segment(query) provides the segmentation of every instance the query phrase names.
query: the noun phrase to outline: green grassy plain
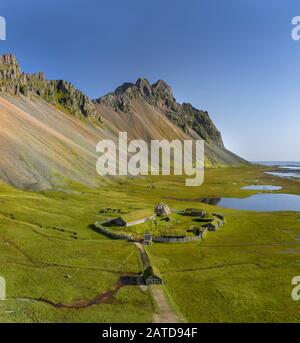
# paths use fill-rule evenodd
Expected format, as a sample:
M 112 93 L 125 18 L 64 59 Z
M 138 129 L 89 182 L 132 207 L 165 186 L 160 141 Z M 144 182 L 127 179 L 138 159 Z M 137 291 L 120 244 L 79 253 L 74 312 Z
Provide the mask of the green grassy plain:
M 98 212 L 105 207 L 117 208 L 127 212 L 154 208 L 158 202 L 164 201 L 173 209 L 181 210 L 191 206 L 210 212 L 218 212 L 225 215 L 226 223 L 222 229 L 208 234 L 203 242 L 180 244 L 155 244 L 147 249 L 154 267 L 158 268 L 166 283 L 165 288 L 175 308 L 187 322 L 265 322 L 300 321 L 300 304 L 291 299 L 291 279 L 299 274 L 300 258 L 300 241 L 296 239 L 300 234 L 299 212 L 287 212 L 259 213 L 252 211 L 237 211 L 199 203 L 196 199 L 203 197 L 244 197 L 258 192 L 241 190 L 242 186 L 253 184 L 268 184 L 284 186 L 278 193 L 300 194 L 300 182 L 277 178 L 263 173 L 264 167 L 242 168 L 207 169 L 205 176 L 205 185 L 196 188 L 185 187 L 183 177 L 147 177 L 106 182 L 96 190 L 71 183 L 66 191 L 24 192 L 5 185 L 0 185 L 0 275 L 7 279 L 7 300 L 0 303 L 0 322 L 151 322 L 155 307 L 148 291 L 132 286 L 122 287 L 111 301 L 79 309 L 58 308 L 46 302 L 69 304 L 78 299 L 91 299 L 104 292 L 114 290 L 121 275 L 141 273 L 141 268 L 138 252 L 132 243 L 107 239 L 92 229 L 91 224 L 109 219 L 110 215 Z

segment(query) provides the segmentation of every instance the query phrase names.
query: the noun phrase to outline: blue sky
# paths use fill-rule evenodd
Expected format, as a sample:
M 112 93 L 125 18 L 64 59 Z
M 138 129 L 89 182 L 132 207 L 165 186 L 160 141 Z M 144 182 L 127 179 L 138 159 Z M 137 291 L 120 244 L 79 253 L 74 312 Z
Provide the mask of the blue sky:
M 129 0 L 0 0 L 0 15 L 7 19 L 7 41 L 0 41 L 0 53 L 10 52 L 16 54 L 25 72 L 44 71 L 48 79 L 67 79 L 94 99 L 112 90 L 125 81 L 134 81 L 141 76 L 146 77 L 152 82 L 164 78 L 173 88 L 175 97 L 181 102 L 190 102 L 196 107 L 207 110 L 222 133 L 226 146 L 233 151 L 250 160 L 300 160 L 300 41 L 291 40 L 291 19 L 300 14 L 300 0 L 155 0 L 149 1 Z

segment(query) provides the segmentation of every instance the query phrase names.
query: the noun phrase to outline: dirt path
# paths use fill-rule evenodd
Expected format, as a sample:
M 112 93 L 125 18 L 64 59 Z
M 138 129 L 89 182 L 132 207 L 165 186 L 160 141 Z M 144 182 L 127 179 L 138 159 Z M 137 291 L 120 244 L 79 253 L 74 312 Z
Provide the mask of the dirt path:
M 143 263 L 143 268 L 146 269 L 149 265 L 150 267 L 150 261 L 146 252 L 143 244 L 136 242 L 135 243 L 135 244 L 138 249 L 140 253 L 141 259 L 142 265 Z
M 154 314 L 153 319 L 153 323 L 177 323 L 181 322 L 180 318 L 172 308 L 166 296 L 162 287 L 165 286 L 151 285 L 149 288 L 151 295 L 155 302 L 157 307 L 157 313 Z M 141 243 L 134 243 L 138 249 L 140 253 L 144 269 L 150 265 L 150 261 L 146 251 L 144 247 Z
M 164 292 L 162 288 L 161 289 L 162 286 L 151 285 L 149 288 L 152 296 L 155 301 L 158 308 L 158 313 L 155 313 L 153 317 L 153 322 L 156 323 L 177 323 L 181 322 L 180 318 L 178 316 L 175 312 L 171 307 Z

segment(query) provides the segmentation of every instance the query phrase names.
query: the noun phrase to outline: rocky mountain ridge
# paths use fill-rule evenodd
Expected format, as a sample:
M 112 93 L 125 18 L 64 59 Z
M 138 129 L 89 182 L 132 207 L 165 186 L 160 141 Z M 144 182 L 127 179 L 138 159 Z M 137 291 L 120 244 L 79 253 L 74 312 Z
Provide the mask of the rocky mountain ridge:
M 177 104 L 170 87 L 162 79 L 151 85 L 146 79 L 142 78 L 135 83 L 125 83 L 113 92 L 93 101 L 67 81 L 59 80 L 46 80 L 43 73 L 27 74 L 22 72 L 14 55 L 5 55 L 0 58 L 0 181 L 22 189 L 37 190 L 65 187 L 69 180 L 92 186 L 100 186 L 105 182 L 114 182 L 108 178 L 101 178 L 96 171 L 96 163 L 99 156 L 96 152 L 96 144 L 104 138 L 118 142 L 119 132 L 128 132 L 128 139 L 141 139 L 150 143 L 152 139 L 180 140 L 204 138 L 205 142 L 205 166 L 238 166 L 248 163 L 225 148 L 220 133 L 211 120 L 207 112 L 195 109 L 191 104 Z
M 91 119 L 101 121 L 100 115 L 98 114 L 92 101 L 82 92 L 77 89 L 69 82 L 62 80 L 46 80 L 43 72 L 32 74 L 26 74 L 21 71 L 18 61 L 14 55 L 10 54 L 7 54 L 0 56 L 0 91 L 15 95 L 23 95 L 30 98 L 30 96 L 35 95 L 39 96 L 52 105 L 58 106 L 68 111 L 72 114 L 78 117 L 90 117 Z
M 143 78 L 139 78 L 135 83 L 125 83 L 114 91 L 94 101 L 96 104 L 105 104 L 111 106 L 115 111 L 120 112 L 130 113 L 131 103 L 133 99 L 142 98 L 150 104 L 162 111 L 167 118 L 177 126 L 181 128 L 186 134 L 193 135 L 193 132 L 206 141 L 206 142 L 214 144 L 221 148 L 224 148 L 224 144 L 220 133 L 210 118 L 207 111 L 198 110 L 188 103 L 179 104 L 173 96 L 172 88 L 163 80 L 159 80 L 155 83 L 151 85 L 147 79 Z
M 208 112 L 197 109 L 188 103 L 179 104 L 176 100 L 173 94 L 172 89 L 165 81 L 159 80 L 155 83 L 151 85 L 146 78 L 140 78 L 134 83 L 125 83 L 112 92 L 98 99 L 92 101 L 84 93 L 77 89 L 69 82 L 62 80 L 46 80 L 44 73 L 40 72 L 33 74 L 27 74 L 21 71 L 17 58 L 11 54 L 0 55 L 0 91 L 15 95 L 23 95 L 29 98 L 34 95 L 39 96 L 47 102 L 80 118 L 87 117 L 92 121 L 101 123 L 101 111 L 97 108 L 96 104 L 105 104 L 111 107 L 117 112 L 130 113 L 132 100 L 139 98 L 161 111 L 166 117 L 186 134 L 195 138 L 200 138 L 221 148 L 225 148 L 220 133 L 210 118 Z

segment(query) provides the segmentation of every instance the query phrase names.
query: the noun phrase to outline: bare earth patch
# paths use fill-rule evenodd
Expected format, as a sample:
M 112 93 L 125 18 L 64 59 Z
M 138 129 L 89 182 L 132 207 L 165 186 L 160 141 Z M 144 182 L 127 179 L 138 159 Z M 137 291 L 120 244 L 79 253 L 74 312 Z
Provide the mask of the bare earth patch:
M 155 313 L 153 317 L 153 322 L 156 323 L 177 323 L 181 322 L 181 321 L 178 316 L 171 307 L 161 286 L 151 285 L 149 288 L 152 296 L 156 303 L 158 308 L 158 313 Z

